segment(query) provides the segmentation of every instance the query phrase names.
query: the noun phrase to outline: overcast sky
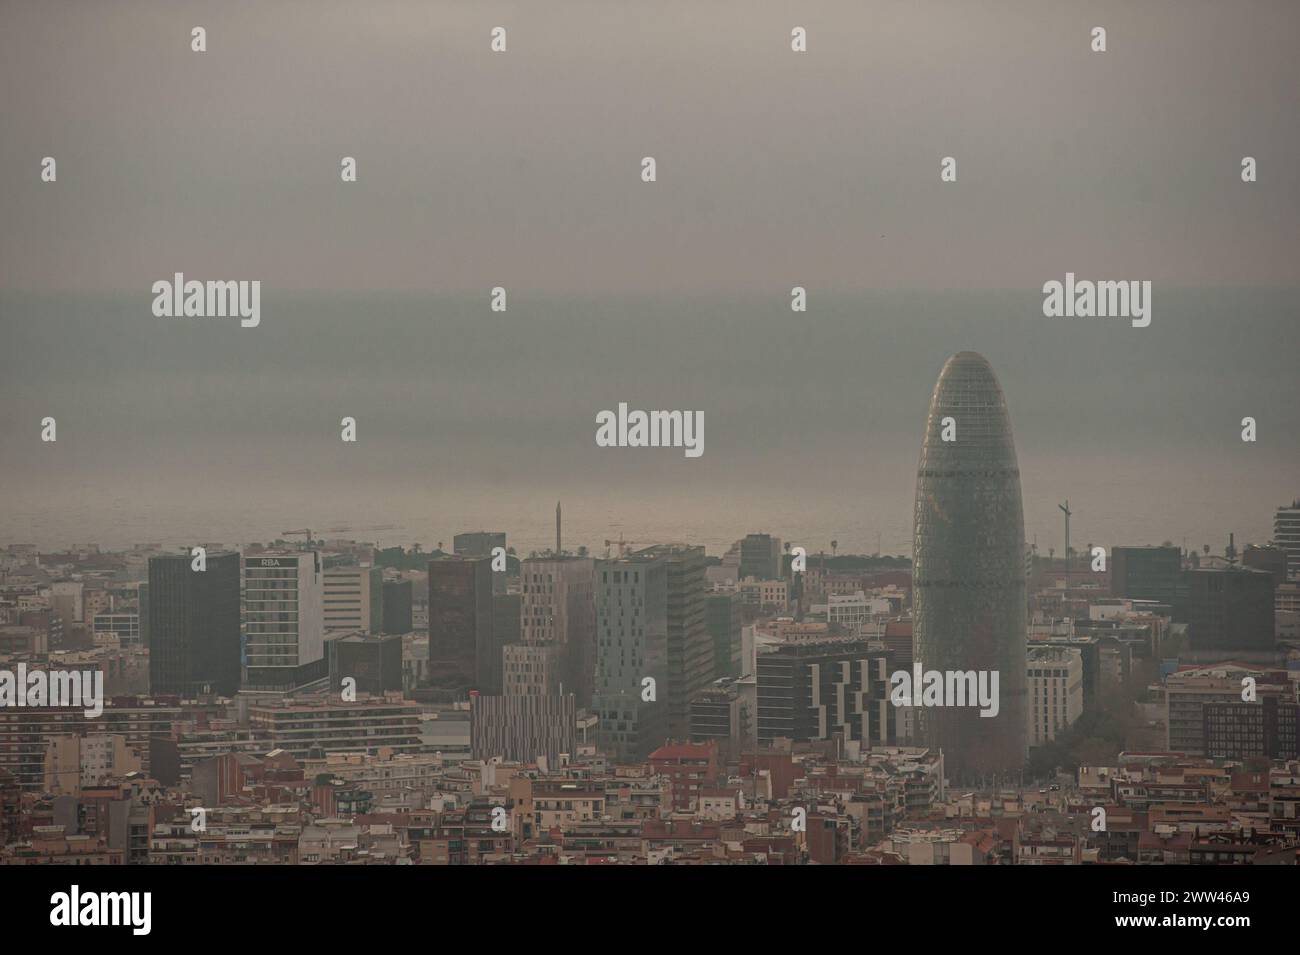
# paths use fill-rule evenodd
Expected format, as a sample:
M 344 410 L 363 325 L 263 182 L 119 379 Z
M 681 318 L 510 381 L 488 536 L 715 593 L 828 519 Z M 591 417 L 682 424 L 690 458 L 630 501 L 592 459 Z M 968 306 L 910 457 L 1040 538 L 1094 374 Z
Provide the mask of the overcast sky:
M 4 2 L 0 44 L 5 287 L 139 290 L 166 273 L 257 278 L 276 288 L 478 290 L 495 285 L 554 292 L 873 288 L 882 286 L 1035 288 L 1064 271 L 1177 285 L 1292 284 L 1297 244 L 1300 57 L 1294 55 L 1300 9 L 1294 2 L 945 3 L 585 2 L 472 3 L 384 2 Z M 1258 159 L 1260 182 L 1242 185 L 1238 165 L 1245 154 Z M 57 189 L 38 180 L 42 156 L 59 160 Z M 342 185 L 339 159 L 356 157 L 360 181 Z M 489 29 L 507 27 L 508 52 L 490 52 Z M 957 158 L 958 183 L 940 183 L 939 160 Z M 792 26 L 808 29 L 808 53 L 789 51 Z M 190 28 L 207 27 L 208 52 L 190 52 Z M 658 183 L 640 182 L 640 159 L 657 158 Z M 1108 52 L 1090 52 L 1091 27 L 1107 28 Z
M 1027 528 L 1054 532 L 1059 498 L 1115 539 L 1266 531 L 1272 508 L 1300 493 L 1297 415 L 1300 87 L 1297 3 L 683 3 L 5 2 L 0 7 L 0 443 L 7 494 L 0 534 L 104 537 L 103 511 L 120 508 L 115 534 L 166 536 L 167 521 L 206 508 L 195 534 L 222 535 L 233 515 L 248 516 L 251 478 L 273 522 L 341 519 L 363 511 L 450 535 L 472 514 L 507 527 L 567 494 L 606 502 L 590 526 L 653 524 L 672 512 L 683 536 L 708 519 L 789 534 L 766 514 L 901 549 L 909 534 L 912 481 L 931 387 L 947 355 L 968 348 L 987 354 L 1007 393 L 1025 482 Z M 701 460 L 596 449 L 595 413 L 618 405 L 704 410 L 706 451 Z M 1153 324 L 1043 318 L 1041 285 L 1070 271 L 1082 278 L 1152 280 Z M 263 324 L 154 318 L 150 287 L 178 270 L 195 279 L 261 280 Z M 358 417 L 361 443 L 348 449 L 337 438 L 342 415 Z M 59 417 L 58 449 L 40 445 L 35 421 Z M 809 288 L 809 313 L 791 315 L 787 296 L 794 284 Z M 489 312 L 488 289 L 509 288 L 509 312 Z M 1239 441 L 1242 416 L 1259 418 L 1260 442 Z M 341 157 L 357 158 L 359 182 L 340 182 Z M 508 29 L 508 52 L 489 51 L 491 27 Z M 807 28 L 809 52 L 790 52 L 790 29 Z M 41 157 L 57 158 L 58 182 L 40 182 Z M 957 158 L 958 182 L 940 182 L 941 157 Z M 1090 52 L 1091 27 L 1106 27 L 1108 52 Z M 640 181 L 641 157 L 657 158 L 658 182 Z M 1259 182 L 1241 182 L 1240 160 L 1257 158 Z M 189 50 L 194 25 L 207 28 L 207 53 Z

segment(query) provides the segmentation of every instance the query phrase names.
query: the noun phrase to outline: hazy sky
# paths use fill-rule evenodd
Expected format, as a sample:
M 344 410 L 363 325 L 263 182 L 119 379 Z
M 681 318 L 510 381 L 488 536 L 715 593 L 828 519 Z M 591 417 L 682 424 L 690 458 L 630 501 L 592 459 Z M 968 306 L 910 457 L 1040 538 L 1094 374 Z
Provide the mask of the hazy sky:
M 706 2 L 288 3 L 0 3 L 0 485 L 0 538 L 69 541 L 261 536 L 314 522 L 399 522 L 425 542 L 487 524 L 545 541 L 555 497 L 564 497 L 579 541 L 597 545 L 610 528 L 717 543 L 758 528 L 898 551 L 908 546 L 912 485 L 931 387 L 948 354 L 970 348 L 988 355 L 1008 397 L 1023 475 L 1027 534 L 1058 534 L 1056 501 L 1070 496 L 1078 535 L 1115 543 L 1265 537 L 1273 508 L 1300 494 L 1296 353 L 1300 353 L 1297 3 L 804 3 Z M 705 456 L 596 449 L 595 413 L 618 405 L 705 411 Z M 1070 271 L 1092 279 L 1151 279 L 1153 324 L 1043 318 L 1041 285 Z M 263 323 L 153 317 L 151 284 L 178 271 L 197 279 L 261 280 Z M 789 312 L 790 286 L 809 288 L 809 313 Z M 359 445 L 338 441 L 341 416 L 358 418 Z M 40 443 L 38 421 L 58 416 L 58 445 Z M 508 287 L 509 312 L 488 311 L 488 289 Z M 1261 422 L 1256 446 L 1238 439 L 1243 415 Z M 340 157 L 357 157 L 359 183 L 340 182 Z M 789 52 L 793 25 L 807 27 L 809 53 Z M 508 53 L 489 51 L 490 28 L 508 28 Z M 1108 53 L 1089 51 L 1091 27 L 1107 28 Z M 958 182 L 940 183 L 940 158 L 957 158 Z M 1258 159 L 1259 182 L 1240 182 L 1244 155 Z M 58 182 L 40 182 L 40 159 L 57 158 Z M 194 25 L 207 27 L 207 53 L 189 51 Z M 657 158 L 658 182 L 640 181 L 641 157 Z
M 0 47 L 3 189 L 0 248 L 5 287 L 145 290 L 166 273 L 257 278 L 276 288 L 477 291 L 503 284 L 518 292 L 738 291 L 873 288 L 882 286 L 1032 288 L 1065 271 L 1189 286 L 1292 283 L 1296 275 L 1300 64 L 1295 48 L 1300 8 L 1295 2 L 923 3 L 618 2 L 577 0 L 517 3 L 271 2 L 4 2 Z M 1245 154 L 1258 158 L 1260 182 L 1244 187 L 1238 165 Z M 58 188 L 39 182 L 39 159 L 59 160 Z M 340 183 L 341 156 L 358 158 L 359 183 Z M 809 53 L 790 52 L 791 26 L 808 29 Z M 939 160 L 958 159 L 958 184 L 940 183 Z M 209 52 L 190 52 L 189 30 L 206 26 Z M 507 27 L 508 53 L 489 51 L 489 30 Z M 641 183 L 639 161 L 655 156 L 660 181 Z M 1089 30 L 1107 28 L 1108 52 L 1091 53 Z

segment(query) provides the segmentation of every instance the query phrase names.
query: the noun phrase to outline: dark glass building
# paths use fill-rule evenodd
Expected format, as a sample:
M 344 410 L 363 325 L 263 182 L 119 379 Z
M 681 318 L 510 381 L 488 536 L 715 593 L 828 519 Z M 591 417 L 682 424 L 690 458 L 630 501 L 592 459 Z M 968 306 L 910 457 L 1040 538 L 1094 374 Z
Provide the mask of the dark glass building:
M 1235 651 L 1271 651 L 1275 649 L 1274 575 L 1266 571 L 1243 568 L 1192 570 L 1185 575 L 1189 585 L 1188 602 L 1188 627 L 1189 649 L 1193 651 L 1217 651 L 1229 656 Z
M 432 560 L 428 564 L 429 643 L 428 668 L 430 687 L 449 692 L 456 699 L 467 698 L 469 689 L 476 689 L 486 667 L 487 657 L 483 657 L 484 669 L 479 668 L 480 655 L 492 652 L 494 637 L 492 617 L 492 574 L 490 558 L 465 559 L 446 557 Z
M 929 706 L 918 709 L 917 726 L 926 745 L 943 749 L 947 775 L 956 781 L 1020 774 L 1026 755 L 1026 637 L 1027 617 L 1023 517 L 1018 466 L 1005 397 L 989 364 L 979 353 L 961 352 L 946 361 L 933 391 L 919 463 L 915 503 L 913 579 L 915 660 L 927 671 L 998 671 L 999 705 L 996 717 L 981 716 L 978 706 Z
M 383 634 L 404 634 L 413 631 L 412 597 L 413 587 L 411 579 L 384 582 L 382 590 Z
M 727 593 L 707 594 L 705 602 L 705 623 L 713 648 L 713 680 L 729 677 L 741 677 L 742 627 L 740 611 L 740 601 L 737 595 Z
M 680 544 L 662 544 L 638 551 L 632 556 L 644 560 L 663 559 L 667 568 L 666 611 L 667 621 L 667 686 L 659 688 L 660 700 L 667 703 L 669 739 L 689 740 L 689 704 L 692 697 L 713 682 L 714 646 L 705 623 L 707 586 L 705 582 L 706 557 L 703 547 Z
M 333 636 L 325 641 L 332 691 L 338 692 L 344 678 L 354 678 L 356 693 L 380 695 L 387 691 L 401 692 L 403 688 L 402 664 L 403 660 L 401 636 L 355 633 Z
M 504 647 L 519 643 L 521 638 L 522 594 L 495 594 L 492 599 L 493 640 L 487 651 L 479 660 L 479 693 L 498 697 L 504 693 L 504 674 L 503 653 Z
M 207 554 L 205 571 L 194 571 L 189 553 L 150 558 L 147 596 L 150 639 L 150 691 L 154 694 L 174 694 L 191 697 L 207 692 L 232 696 L 239 690 L 241 675 L 241 575 L 240 556 L 234 552 Z

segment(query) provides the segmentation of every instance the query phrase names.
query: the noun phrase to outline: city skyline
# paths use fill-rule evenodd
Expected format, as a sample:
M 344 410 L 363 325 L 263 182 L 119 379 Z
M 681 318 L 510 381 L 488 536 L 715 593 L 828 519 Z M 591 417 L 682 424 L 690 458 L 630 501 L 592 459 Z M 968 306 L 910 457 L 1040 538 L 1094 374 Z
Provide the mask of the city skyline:
M 1024 886 L 1067 885 L 1071 925 L 1237 927 L 1286 921 L 1284 866 L 1300 866 L 1300 201 L 1295 0 L 869 0 L 601 0 L 370 0 L 120 0 L 116 3 L 0 1 L 0 872 L 24 868 L 2 899 L 14 929 L 95 926 L 180 946 L 211 916 L 243 937 L 368 943 L 413 916 L 490 911 L 480 880 L 511 866 L 533 886 L 549 867 L 862 866 L 886 938 L 934 923 L 953 940 L 995 922 L 1002 940 L 1047 938 L 1062 909 L 974 876 L 944 895 L 915 890 L 900 867 L 1021 867 Z M 593 939 L 616 936 L 549 914 L 588 900 L 551 879 L 520 910 Z M 265 903 L 225 914 L 230 866 L 266 884 Z M 626 892 L 592 912 L 637 913 Z M 1206 880 L 1178 865 L 1240 867 Z M 1045 866 L 1081 869 L 1079 891 Z

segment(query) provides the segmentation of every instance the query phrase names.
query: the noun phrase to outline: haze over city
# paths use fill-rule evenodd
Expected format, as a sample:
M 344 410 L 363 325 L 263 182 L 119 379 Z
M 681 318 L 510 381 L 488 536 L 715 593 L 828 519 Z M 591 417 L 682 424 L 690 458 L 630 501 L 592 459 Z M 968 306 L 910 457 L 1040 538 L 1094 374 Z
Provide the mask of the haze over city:
M 820 2 L 796 10 L 776 0 L 545 2 L 121 0 L 115 3 L 0 3 L 0 866 L 46 866 L 0 894 L 13 925 L 104 926 L 192 942 L 196 918 L 263 938 L 365 940 L 426 913 L 490 911 L 481 881 L 410 873 L 417 866 L 1078 866 L 1091 873 L 1046 907 L 1004 883 L 972 878 L 939 895 L 867 873 L 871 930 L 985 926 L 994 911 L 1026 939 L 1080 924 L 1237 928 L 1285 917 L 1284 884 L 1261 867 L 1300 865 L 1300 197 L 1296 4 L 1263 0 Z M 260 904 L 227 914 L 210 872 L 238 865 Z M 1252 867 L 1186 893 L 1165 865 Z M 337 891 L 323 866 L 385 869 L 391 881 Z M 529 904 L 549 906 L 567 888 L 523 874 Z M 361 901 L 320 916 L 320 899 Z

